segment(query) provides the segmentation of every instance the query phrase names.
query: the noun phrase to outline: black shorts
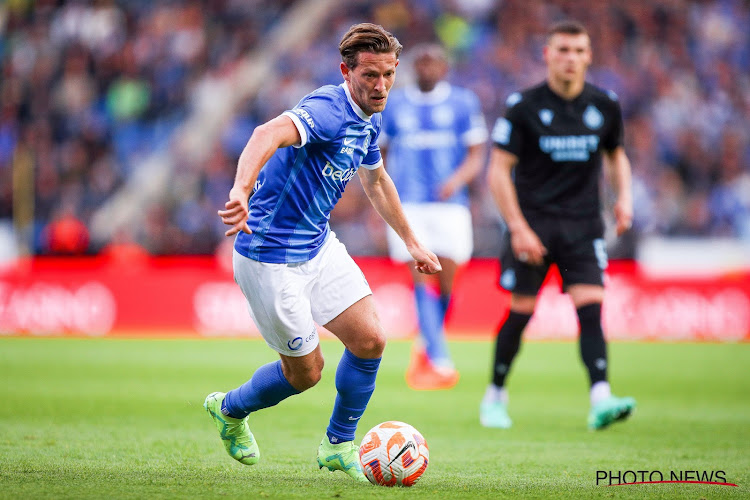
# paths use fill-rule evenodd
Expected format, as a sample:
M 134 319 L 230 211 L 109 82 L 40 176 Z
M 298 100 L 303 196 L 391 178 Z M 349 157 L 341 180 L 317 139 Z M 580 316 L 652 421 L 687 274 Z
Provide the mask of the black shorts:
M 546 215 L 536 215 L 527 218 L 528 223 L 542 241 L 548 252 L 542 264 L 537 266 L 531 265 L 518 260 L 511 249 L 510 232 L 506 231 L 500 259 L 501 271 L 499 283 L 501 287 L 511 292 L 526 295 L 536 295 L 542 285 L 552 263 L 556 263 L 562 278 L 563 291 L 572 284 L 589 284 L 603 286 L 603 272 L 607 265 L 606 245 L 603 237 L 604 227 L 601 218 L 564 218 Z

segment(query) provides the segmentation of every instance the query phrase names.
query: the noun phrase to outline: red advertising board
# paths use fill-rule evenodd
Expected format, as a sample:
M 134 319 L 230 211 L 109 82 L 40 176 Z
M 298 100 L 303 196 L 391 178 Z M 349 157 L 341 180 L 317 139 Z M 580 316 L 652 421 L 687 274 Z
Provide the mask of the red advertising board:
M 232 278 L 231 271 L 220 261 L 209 257 L 155 258 L 124 262 L 103 257 L 80 259 L 39 258 L 21 262 L 0 271 L 0 334 L 10 335 L 209 336 L 257 336 L 258 332 L 248 314 L 244 298 Z M 750 341 L 750 270 L 722 276 L 658 279 L 643 275 L 633 261 L 614 261 L 607 272 L 607 296 L 604 307 L 604 328 L 610 339 L 733 341 Z M 496 260 L 472 260 L 459 276 L 447 324 L 449 336 L 490 338 L 507 312 L 508 295 L 497 287 L 498 269 Z M 417 325 L 408 272 L 405 267 L 380 258 L 357 258 L 358 262 L 371 285 L 381 319 L 391 337 L 407 337 L 415 334 Z M 528 339 L 566 339 L 576 337 L 578 328 L 575 311 L 568 297 L 560 292 L 559 281 L 554 273 L 540 294 L 537 310 L 525 334 Z

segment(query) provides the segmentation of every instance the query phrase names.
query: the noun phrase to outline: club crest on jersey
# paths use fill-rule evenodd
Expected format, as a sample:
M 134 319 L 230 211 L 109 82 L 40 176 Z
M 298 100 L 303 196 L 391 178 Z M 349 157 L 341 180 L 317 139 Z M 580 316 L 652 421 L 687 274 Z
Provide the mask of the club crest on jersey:
M 549 126 L 553 120 L 554 114 L 551 110 L 547 109 L 543 109 L 539 111 L 539 117 L 542 122 L 545 126 Z
M 583 119 L 584 123 L 589 129 L 596 130 L 602 126 L 603 122 L 603 116 L 601 112 L 593 105 L 589 105 L 586 109 L 583 114 Z

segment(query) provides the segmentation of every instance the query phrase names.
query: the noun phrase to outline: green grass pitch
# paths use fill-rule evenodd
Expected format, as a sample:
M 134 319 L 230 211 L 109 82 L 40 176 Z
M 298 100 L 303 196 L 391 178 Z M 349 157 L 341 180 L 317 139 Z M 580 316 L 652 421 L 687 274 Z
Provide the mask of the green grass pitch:
M 327 364 L 319 386 L 250 417 L 251 425 L 262 451 L 261 462 L 250 468 L 228 457 L 201 403 L 208 392 L 232 389 L 246 380 L 257 366 L 275 359 L 275 354 L 260 340 L 147 340 L 0 338 L 0 498 L 211 498 L 486 499 L 509 498 L 750 498 L 750 344 L 610 343 L 610 377 L 616 394 L 635 396 L 639 405 L 631 420 L 597 433 L 585 428 L 588 403 L 585 375 L 574 343 L 525 343 L 509 382 L 512 430 L 492 430 L 479 427 L 477 409 L 487 382 L 492 346 L 491 341 L 450 342 L 462 378 L 451 391 L 417 392 L 407 389 L 402 378 L 409 357 L 410 342 L 391 341 L 386 350 L 374 395 L 360 424 L 357 439 L 370 427 L 384 420 L 404 420 L 423 432 L 430 449 L 430 464 L 421 481 L 411 489 L 391 489 L 356 484 L 343 474 L 319 471 L 315 459 L 317 446 L 325 430 L 335 394 L 333 377 L 342 346 L 328 339 L 322 343 Z M 604 487 L 596 484 L 596 471 L 725 471 L 725 480 L 739 487 L 693 484 L 653 484 Z

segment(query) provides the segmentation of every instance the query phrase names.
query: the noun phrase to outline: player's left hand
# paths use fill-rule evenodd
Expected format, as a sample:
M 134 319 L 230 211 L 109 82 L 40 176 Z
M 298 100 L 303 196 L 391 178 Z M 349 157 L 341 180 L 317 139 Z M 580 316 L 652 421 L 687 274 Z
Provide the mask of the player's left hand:
M 632 202 L 628 201 L 629 200 L 618 199 L 613 208 L 616 221 L 616 233 L 619 237 L 632 227 L 633 210 L 632 206 Z

